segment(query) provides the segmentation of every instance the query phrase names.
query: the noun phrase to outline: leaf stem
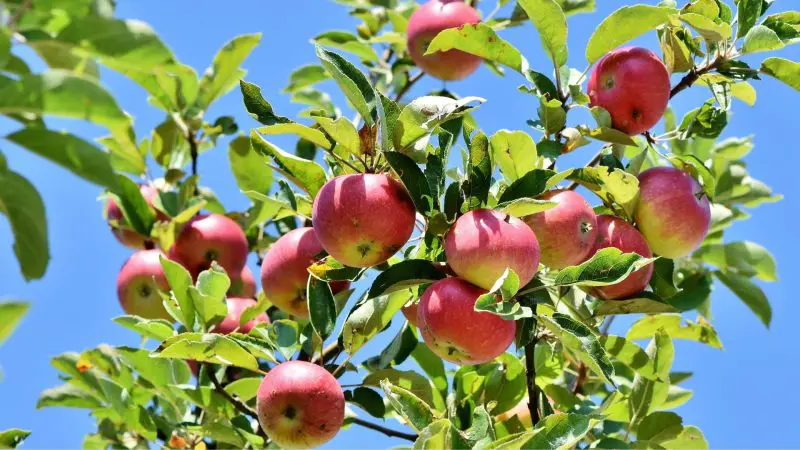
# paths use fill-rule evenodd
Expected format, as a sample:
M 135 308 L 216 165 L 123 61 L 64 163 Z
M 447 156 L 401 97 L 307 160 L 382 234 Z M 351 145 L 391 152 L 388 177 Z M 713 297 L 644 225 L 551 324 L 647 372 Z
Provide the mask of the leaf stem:
M 417 439 L 417 435 L 412 433 L 407 433 L 390 429 L 374 423 L 366 421 L 362 419 L 358 418 L 352 418 L 352 423 L 384 434 L 391 437 L 395 437 L 407 440 L 413 442 Z

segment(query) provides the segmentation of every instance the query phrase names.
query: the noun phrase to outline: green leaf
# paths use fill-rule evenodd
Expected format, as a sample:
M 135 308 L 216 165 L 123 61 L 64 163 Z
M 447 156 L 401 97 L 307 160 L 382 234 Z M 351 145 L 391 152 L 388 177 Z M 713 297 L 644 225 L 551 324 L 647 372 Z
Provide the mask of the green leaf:
M 46 390 L 41 393 L 36 405 L 37 409 L 48 407 L 64 407 L 93 409 L 103 407 L 102 403 L 95 397 L 77 387 L 70 384 L 65 384 L 60 386 Z
M 557 202 L 542 200 L 531 198 L 520 198 L 510 202 L 498 204 L 496 209 L 518 218 L 527 216 L 545 211 L 558 205 Z
M 670 16 L 677 12 L 674 8 L 658 7 L 646 5 L 636 5 L 632 6 L 625 6 L 617 10 L 603 20 L 591 36 L 587 45 L 586 54 L 587 59 L 590 63 L 594 63 L 604 55 L 615 48 L 667 22 Z
M 388 380 L 382 380 L 380 385 L 393 409 L 404 418 L 415 431 L 420 432 L 433 422 L 435 418 L 434 413 L 425 402 L 407 390 L 393 385 Z
M 26 313 L 29 307 L 29 303 L 19 302 L 4 302 L 0 304 L 0 344 L 2 344 L 11 334 L 19 323 L 22 318 Z
M 640 269 L 653 262 L 654 258 L 646 258 L 634 253 L 624 253 L 613 246 L 599 251 L 587 261 L 577 266 L 568 267 L 559 271 L 553 282 L 554 286 L 580 285 L 585 286 L 604 286 L 618 283 L 626 278 L 635 271 Z
M 608 335 L 604 335 L 600 337 L 600 342 L 606 352 L 616 360 L 622 363 L 644 378 L 652 380 L 658 380 L 658 376 L 655 372 L 655 366 L 653 361 L 650 357 L 642 348 L 620 336 Z
M 308 193 L 313 199 L 328 179 L 324 170 L 317 162 L 307 160 L 288 153 L 262 138 L 255 130 L 252 130 L 250 138 L 253 149 L 272 158 L 284 176 Z
M 737 39 L 743 37 L 755 26 L 762 14 L 762 5 L 764 4 L 762 0 L 739 0 L 735 2 L 737 7 L 737 18 L 738 22 Z
M 140 187 L 131 179 L 123 175 L 117 175 L 117 188 L 111 191 L 116 196 L 119 201 L 117 202 L 122 212 L 127 223 L 140 234 L 144 236 L 149 236 L 156 219 L 155 213 L 141 193 Z
M 376 100 L 375 92 L 362 72 L 338 54 L 328 51 L 317 45 L 316 48 L 317 55 L 325 69 L 338 85 L 347 99 L 356 111 L 364 120 L 368 125 L 372 125 L 374 121 L 372 113 Z
M 260 87 L 244 80 L 240 80 L 240 89 L 242 94 L 245 107 L 249 115 L 264 125 L 271 126 L 269 125 L 292 123 L 290 119 L 275 114 L 271 105 L 262 96 Z
M 425 402 L 429 406 L 434 406 L 434 392 L 430 382 L 425 376 L 410 370 L 404 371 L 388 368 L 370 373 L 364 377 L 362 384 L 366 386 L 381 387 L 384 380 L 388 380 L 393 385 L 406 390 Z
M 174 335 L 174 331 L 171 324 L 167 321 L 162 319 L 154 320 L 144 319 L 138 316 L 124 315 L 113 319 L 114 322 L 124 327 L 132 330 L 147 338 L 151 338 L 160 342 L 161 341 L 168 339 Z
M 513 45 L 499 37 L 491 27 L 485 24 L 480 23 L 476 24 L 465 24 L 460 27 L 448 29 L 441 32 L 431 41 L 426 51 L 426 55 L 438 52 L 443 52 L 455 49 L 478 56 L 482 58 L 508 67 L 524 75 L 529 70 L 529 63 L 520 52 Z
M 545 417 L 534 429 L 535 433 L 531 439 L 526 443 L 524 447 L 533 449 L 552 448 L 552 449 L 569 447 L 579 442 L 589 430 L 590 426 L 589 417 L 581 414 L 566 414 L 560 413 Z
M 567 60 L 567 26 L 566 17 L 560 5 L 554 0 L 519 0 L 518 4 L 525 12 L 539 33 L 543 48 L 554 63 L 555 67 L 558 68 L 566 64 Z
M 709 139 L 716 139 L 722 132 L 728 123 L 728 115 L 726 110 L 715 107 L 712 99 L 706 102 L 699 108 L 693 110 L 686 114 L 681 122 L 680 129 L 685 131 L 681 139 L 688 139 L 689 137 L 696 136 Z
M 697 322 L 686 320 L 685 325 L 682 325 L 680 315 L 676 314 L 661 314 L 653 316 L 646 316 L 640 319 L 631 326 L 626 336 L 627 340 L 634 340 L 650 338 L 655 335 L 658 330 L 662 329 L 674 339 L 682 339 L 691 340 L 703 343 L 722 350 L 723 346 L 716 332 L 713 327 L 700 317 Z
M 768 51 L 779 50 L 785 46 L 783 42 L 776 32 L 765 26 L 761 25 L 757 25 L 750 29 L 744 39 L 742 50 L 742 54 L 754 53 Z
M 418 338 L 413 330 L 413 326 L 407 321 L 392 340 L 378 355 L 371 357 L 364 361 L 363 365 L 369 370 L 373 371 L 387 368 L 391 365 L 395 365 L 400 364 L 407 359 L 418 344 Z
M 430 187 L 424 174 L 417 164 L 407 155 L 397 152 L 385 152 L 383 154 L 390 166 L 398 175 L 409 193 L 417 211 L 426 216 L 433 211 L 438 201 L 432 197 Z
M 436 450 L 450 448 L 454 448 L 451 439 L 451 429 L 453 425 L 449 419 L 438 419 L 430 424 L 418 433 L 419 435 L 413 445 L 413 450 Z
M 591 129 L 586 136 L 596 140 L 635 147 L 637 144 L 635 140 L 630 136 L 616 129 L 605 127 L 601 127 L 599 128 Z
M 531 439 L 535 432 L 535 430 L 531 430 L 507 435 L 481 448 L 483 450 L 518 450 L 527 449 L 527 442 Z
M 490 137 L 490 148 L 493 160 L 500 168 L 502 173 L 509 182 L 515 181 L 536 168 L 538 159 L 536 144 L 531 136 L 527 133 L 523 131 L 518 131 L 500 130 Z
M 554 313 L 552 317 L 539 316 L 539 322 L 555 334 L 562 344 L 577 355 L 593 372 L 602 377 L 611 385 L 616 386 L 612 379 L 614 372 L 614 368 L 605 350 L 589 327 L 561 313 Z
M 519 404 L 527 393 L 525 369 L 520 359 L 510 353 L 503 353 L 492 361 L 483 364 L 472 366 L 463 366 L 456 373 L 454 379 L 454 386 L 457 390 L 458 401 L 465 401 L 470 398 L 479 401 L 485 405 L 494 404 L 491 412 L 496 413 L 506 411 Z
M 410 297 L 409 291 L 400 291 L 390 294 L 368 299 L 358 304 L 345 322 L 342 332 L 344 346 L 348 354 L 352 355 L 374 336 L 384 329 L 394 315 L 406 304 Z
M 229 162 L 235 179 L 241 191 L 255 191 L 261 193 L 265 193 L 269 192 L 273 179 L 272 169 L 266 163 L 265 156 L 252 148 L 250 139 L 243 136 L 238 136 L 230 142 L 228 152 Z
M 777 57 L 771 57 L 764 60 L 761 65 L 760 72 L 773 77 L 785 83 L 796 90 L 800 92 L 800 63 Z
M 299 67 L 291 73 L 289 83 L 283 92 L 288 93 L 293 93 L 302 89 L 313 85 L 319 82 L 329 79 L 330 77 L 323 67 L 319 65 L 313 64 Z
M 257 392 L 262 380 L 260 377 L 247 377 L 245 378 L 241 378 L 231 382 L 224 387 L 225 391 L 231 395 L 237 397 L 244 402 L 248 402 L 257 397 Z
M 356 405 L 371 415 L 377 418 L 383 419 L 386 412 L 386 407 L 380 394 L 372 389 L 365 387 L 358 387 L 351 391 L 348 390 L 344 391 L 345 401 Z
M 683 429 L 683 419 L 677 414 L 672 412 L 658 411 L 650 414 L 645 417 L 639 425 L 636 433 L 637 441 L 649 441 L 654 443 L 658 443 L 673 439 L 679 436 Z
M 324 340 L 328 338 L 334 330 L 337 314 L 336 306 L 331 289 L 327 282 L 318 279 L 314 277 L 309 277 L 307 291 L 307 300 L 310 320 L 315 332 Z
M 254 356 L 230 337 L 214 333 L 203 334 L 199 333 L 183 333 L 162 343 L 154 357 L 189 360 L 240 367 L 255 371 L 259 370 L 258 362 Z
M 371 62 L 378 61 L 379 58 L 370 44 L 350 32 L 337 30 L 325 32 L 312 38 L 312 42 L 316 43 L 317 45 L 336 48 L 343 51 L 351 53 L 357 56 L 364 62 Z
M 650 293 L 641 293 L 640 297 L 625 300 L 601 301 L 593 313 L 597 316 L 631 314 L 648 314 L 672 313 L 680 311 L 675 306 L 662 300 L 654 295 L 647 295 Z
M 445 278 L 446 275 L 431 261 L 418 259 L 408 259 L 393 265 L 378 275 L 370 288 L 369 292 L 367 297 L 371 299 L 384 295 L 408 289 L 408 288 L 431 282 Z
M 46 216 L 43 202 L 37 190 L 27 179 L 12 171 L 0 172 L 0 212 L 8 218 L 15 241 L 13 247 L 23 275 L 26 281 L 42 278 L 47 268 L 50 258 Z
M 285 319 L 281 319 L 274 322 L 267 327 L 267 336 L 269 340 L 278 350 L 286 360 L 290 360 L 297 351 L 299 347 L 300 329 L 298 323 L 294 321 Z
M 558 132 L 563 129 L 566 123 L 566 112 L 562 106 L 562 102 L 557 99 L 548 99 L 544 97 L 540 97 L 540 104 L 538 111 L 539 119 L 545 132 L 548 136 Z
M 31 433 L 30 431 L 15 428 L 7 430 L 0 431 L 0 448 L 15 448 L 23 442 Z
M 466 114 L 472 111 L 486 100 L 478 97 L 467 97 L 457 100 L 448 97 L 432 96 L 424 96 L 414 100 L 404 107 L 400 113 L 397 124 L 395 125 L 393 139 L 395 149 L 399 151 L 407 150 L 414 144 L 430 134 L 438 127 L 448 121 Z M 477 106 L 469 106 L 476 102 Z
M 261 39 L 261 33 L 237 36 L 223 46 L 215 56 L 211 66 L 207 68 L 199 84 L 199 92 L 194 106 L 200 110 L 205 110 L 217 99 L 235 87 L 236 82 L 240 81 L 244 72 L 239 68 Z
M 507 268 L 501 276 L 494 284 L 488 293 L 482 295 L 477 298 L 474 306 L 474 310 L 480 312 L 488 312 L 499 316 L 506 320 L 516 320 L 527 317 L 533 317 L 533 313 L 530 308 L 521 306 L 518 302 L 514 301 L 514 297 L 519 290 L 520 286 L 519 278 L 513 270 Z
M 196 287 L 189 287 L 189 293 L 201 322 L 207 327 L 217 323 L 223 319 L 227 313 L 226 303 L 224 302 L 226 294 L 230 287 L 230 280 L 223 268 L 212 262 L 212 267 L 200 273 L 197 279 Z
M 632 217 L 639 198 L 639 192 L 638 179 L 633 175 L 619 169 L 613 169 L 604 166 L 578 169 L 569 171 L 568 179 L 572 180 L 582 185 L 600 197 L 606 205 L 615 204 L 620 205 L 628 216 Z
M 351 281 L 356 280 L 363 271 L 363 269 L 349 267 L 344 265 L 330 256 L 327 257 L 310 265 L 308 268 L 309 273 L 320 280 L 327 281 L 340 281 L 347 280 Z
M 706 263 L 710 264 L 727 271 L 733 271 L 748 278 L 754 276 L 763 281 L 777 281 L 776 263 L 772 255 L 763 247 L 753 242 L 747 241 L 738 241 L 733 243 L 703 246 L 693 254 L 693 258 L 699 259 Z
M 555 181 L 556 173 L 550 170 L 535 169 L 527 173 L 512 183 L 504 190 L 497 201 L 501 204 L 508 204 L 515 200 L 525 198 L 535 198 L 559 182 Z
M 714 175 L 704 164 L 700 159 L 693 155 L 684 155 L 671 157 L 670 160 L 674 166 L 680 170 L 690 173 L 697 179 L 701 181 L 705 193 L 712 199 L 716 190 L 716 179 Z
M 335 120 L 327 117 L 319 116 L 312 116 L 313 120 L 331 137 L 336 144 L 337 150 L 340 146 L 348 153 L 361 157 L 361 143 L 358 131 L 353 124 L 346 118 L 340 117 Z M 327 145 L 318 145 L 323 148 L 330 149 L 331 145 L 327 142 Z M 324 143 L 329 141 L 323 135 Z
M 660 443 L 664 449 L 665 448 L 680 450 L 707 450 L 709 446 L 701 430 L 693 426 L 686 426 L 680 434 L 674 439 Z
M 785 44 L 791 44 L 800 41 L 800 11 L 788 11 L 767 16 L 762 25 L 769 28 L 774 31 Z
M 747 305 L 766 327 L 769 327 L 772 319 L 772 309 L 766 296 L 761 288 L 744 276 L 732 272 L 724 271 L 715 271 L 714 275 L 727 287 Z
M 447 398 L 448 384 L 443 360 L 429 349 L 426 345 L 417 345 L 410 354 L 414 360 L 430 379 L 434 386 L 439 392 L 443 398 Z
M 718 22 L 696 13 L 684 13 L 680 15 L 680 19 L 696 31 L 702 37 L 707 41 L 714 43 L 729 39 L 732 34 L 732 27 L 728 24 L 724 22 Z
M 163 256 L 160 256 L 160 261 L 166 278 L 171 290 L 171 294 L 179 307 L 180 312 L 183 316 L 181 322 L 187 329 L 193 330 L 195 322 L 195 307 L 189 293 L 189 289 L 192 285 L 192 278 L 189 272 L 179 263 L 171 260 Z
M 666 398 L 669 383 L 664 381 L 654 381 L 637 374 L 634 379 L 630 395 L 628 400 L 632 425 L 634 426 L 640 421 L 652 410 L 656 409 Z M 660 379 L 667 380 L 674 356 L 674 347 L 671 339 L 665 330 L 661 329 L 656 332 L 654 337 L 647 349 L 647 354 L 655 364 L 655 375 Z

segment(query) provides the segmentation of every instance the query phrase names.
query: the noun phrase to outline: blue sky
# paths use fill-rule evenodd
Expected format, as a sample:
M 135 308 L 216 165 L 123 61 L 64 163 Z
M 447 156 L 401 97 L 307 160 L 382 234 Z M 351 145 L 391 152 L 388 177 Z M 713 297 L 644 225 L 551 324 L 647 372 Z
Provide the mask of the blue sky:
M 793 322 L 800 310 L 787 282 L 798 273 L 796 227 L 800 206 L 795 169 L 800 163 L 793 127 L 797 126 L 800 95 L 773 79 L 755 82 L 759 97 L 755 109 L 737 102 L 726 136 L 755 135 L 756 148 L 747 158 L 750 173 L 786 196 L 785 201 L 755 209 L 752 219 L 739 223 L 726 234 L 727 241 L 751 239 L 769 248 L 778 260 L 780 281 L 763 286 L 774 307 L 772 330 L 766 330 L 749 310 L 722 286 L 716 286 L 713 305 L 714 323 L 726 348 L 722 352 L 693 342 L 678 341 L 675 370 L 695 371 L 695 376 L 684 385 L 695 391 L 694 398 L 679 410 L 687 423 L 700 426 L 713 447 L 785 447 L 797 445 L 791 431 L 796 422 L 794 376 L 799 367 Z M 10 248 L 13 241 L 7 223 L 0 219 L 0 298 L 31 300 L 31 310 L 14 335 L 0 349 L 0 430 L 16 426 L 34 430 L 26 448 L 79 447 L 85 434 L 92 431 L 94 422 L 83 410 L 55 409 L 35 410 L 39 392 L 60 383 L 48 359 L 62 352 L 84 350 L 102 343 L 137 346 L 139 337 L 109 321 L 121 312 L 115 294 L 116 274 L 130 252 L 115 241 L 102 218 L 99 189 L 5 141 L 0 146 L 12 169 L 25 175 L 36 185 L 46 202 L 52 259 L 45 280 L 25 284 Z M 284 2 L 249 0 L 222 2 L 179 0 L 120 0 L 117 16 L 148 21 L 182 61 L 202 72 L 222 44 L 239 33 L 263 32 L 263 41 L 244 65 L 249 71 L 246 79 L 259 85 L 278 113 L 291 117 L 300 109 L 280 93 L 294 67 L 316 61 L 309 39 L 324 30 L 353 28 L 354 21 L 341 6 L 326 0 Z M 482 68 L 468 80 L 447 85 L 460 95 L 478 95 L 489 100 L 475 115 L 483 130 L 527 129 L 525 121 L 536 114 L 535 98 L 516 92 L 523 79 L 512 74 L 503 79 Z M 241 210 L 248 205 L 227 168 L 227 139 L 216 149 L 205 153 L 200 162 L 201 182 L 212 187 L 229 210 Z M 115 93 L 121 105 L 135 117 L 138 136 L 144 136 L 164 118 L 159 111 L 148 106 L 144 91 L 113 73 L 103 72 L 103 82 Z M 627 2 L 602 0 L 596 14 L 570 17 L 570 66 L 583 70 L 586 65 L 582 49 L 591 32 L 603 17 Z M 548 73 L 550 66 L 533 28 L 528 25 L 501 33 L 522 51 L 535 69 Z M 327 448 L 386 447 L 404 444 L 368 430 L 358 429 L 340 433 Z M 234 91 L 213 105 L 208 117 L 211 121 L 219 115 L 234 115 L 244 130 L 256 125 L 243 110 L 239 93 Z M 679 116 L 708 98 L 708 90 L 694 87 L 671 102 Z M 103 135 L 105 131 L 80 121 L 51 121 L 51 127 L 67 129 L 88 139 Z M 580 148 L 561 163 L 583 164 L 597 150 L 596 146 Z M 430 79 L 421 81 L 411 93 L 419 96 L 442 85 Z M 800 61 L 800 46 L 779 51 L 780 56 Z M 611 333 L 624 334 L 629 318 L 615 322 Z M 654 32 L 636 42 L 656 49 Z M 0 130 L 5 135 L 16 127 L 8 121 L 1 121 Z M 482 10 L 487 14 L 495 2 L 484 0 Z M 776 12 L 795 2 L 776 2 Z M 291 140 L 276 139 L 277 144 L 291 148 Z

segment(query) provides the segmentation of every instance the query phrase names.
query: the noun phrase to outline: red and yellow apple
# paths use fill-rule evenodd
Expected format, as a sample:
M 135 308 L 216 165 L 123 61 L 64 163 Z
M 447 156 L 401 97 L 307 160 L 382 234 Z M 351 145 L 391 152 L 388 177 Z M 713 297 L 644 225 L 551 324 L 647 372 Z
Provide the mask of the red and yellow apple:
M 643 235 L 634 227 L 622 219 L 614 216 L 600 214 L 597 218 L 598 233 L 594 248 L 590 253 L 590 257 L 603 248 L 614 247 L 625 253 L 636 253 L 643 257 L 650 258 L 652 253 Z M 652 263 L 632 273 L 621 282 L 606 286 L 591 288 L 591 294 L 601 299 L 609 300 L 629 298 L 641 292 L 647 287 L 654 270 Z
M 407 30 L 407 44 L 411 58 L 423 71 L 439 79 L 447 81 L 460 80 L 472 74 L 482 64 L 482 58 L 459 50 L 452 50 L 425 55 L 430 43 L 442 30 L 461 27 L 466 24 L 475 24 L 481 21 L 479 13 L 472 7 L 462 0 L 430 0 L 415 11 L 409 19 Z
M 515 338 L 516 326 L 514 321 L 507 321 L 496 315 L 486 312 L 475 311 L 474 306 L 478 297 L 488 292 L 459 278 L 451 277 L 434 282 L 424 293 L 419 303 L 417 320 L 425 343 L 432 351 L 444 359 L 457 364 L 480 364 L 491 360 L 502 354 L 511 344 Z
M 385 262 L 406 244 L 413 231 L 416 212 L 411 198 L 403 185 L 386 174 L 350 174 L 337 177 L 327 182 L 318 193 L 314 201 L 312 217 L 314 231 L 323 249 L 341 263 L 351 267 L 370 267 Z
M 308 318 L 308 313 L 306 293 L 309 275 L 308 267 L 316 261 L 323 250 L 315 234 L 315 229 L 308 227 L 304 227 L 290 231 L 272 244 L 264 258 L 261 267 L 261 274 L 262 288 L 267 299 L 280 310 L 301 318 Z M 335 294 L 348 288 L 349 282 L 336 281 L 330 283 L 331 290 Z
M 229 334 L 236 332 L 246 334 L 259 323 L 270 323 L 268 316 L 263 312 L 243 325 L 240 325 L 241 314 L 248 308 L 256 305 L 257 302 L 251 298 L 229 297 L 226 301 L 228 312 L 224 320 L 215 326 L 214 331 L 221 334 Z
M 558 203 L 558 205 L 550 209 L 524 218 L 525 223 L 531 227 L 539 241 L 541 248 L 541 263 L 553 269 L 560 269 L 565 267 L 579 264 L 584 261 L 593 247 L 597 234 L 597 217 L 591 206 L 580 194 L 570 190 L 557 190 L 546 193 L 541 199 Z
M 117 282 L 117 288 L 118 298 L 123 310 L 130 315 L 135 315 L 147 319 L 162 319 L 173 321 L 172 317 L 168 314 L 163 304 L 161 292 L 166 292 L 170 289 L 159 258 L 162 253 L 158 250 L 142 250 L 135 253 L 126 261 L 118 275 Z
M 592 71 L 588 84 L 588 94 L 590 98 L 591 106 L 600 106 L 609 112 L 614 128 L 632 136 L 645 132 L 654 126 L 664 114 L 670 97 L 670 74 L 666 67 L 656 54 L 647 49 L 638 47 L 627 47 L 612 51 L 599 60 Z
M 402 313 L 410 324 L 414 326 L 418 327 L 418 315 L 419 301 L 414 300 L 401 308 Z
M 709 229 L 711 214 L 709 201 L 701 185 L 689 174 L 672 167 L 655 167 L 642 172 L 639 176 L 640 197 L 635 214 L 637 224 L 653 252 L 661 256 L 672 258 L 679 258 L 689 255 L 702 244 Z
M 445 252 L 448 265 L 459 277 L 483 289 L 490 289 L 507 268 L 513 270 L 519 278 L 521 287 L 531 281 L 537 271 L 540 257 L 540 250 L 538 240 L 532 229 L 520 219 L 498 211 L 482 209 L 468 212 L 456 220 L 445 236 Z
M 294 360 L 282 363 L 270 370 L 262 380 L 257 393 L 257 412 L 260 425 L 269 438 L 281 448 L 310 448 L 320 446 L 334 437 L 342 426 L 344 418 L 344 397 L 343 392 L 337 381 L 330 373 L 320 366 L 307 362 Z
M 196 278 L 200 272 L 208 269 L 215 260 L 228 274 L 240 274 L 244 268 L 249 250 L 246 237 L 241 227 L 233 220 L 221 214 L 197 215 L 184 225 L 171 251 L 171 257 L 179 262 Z

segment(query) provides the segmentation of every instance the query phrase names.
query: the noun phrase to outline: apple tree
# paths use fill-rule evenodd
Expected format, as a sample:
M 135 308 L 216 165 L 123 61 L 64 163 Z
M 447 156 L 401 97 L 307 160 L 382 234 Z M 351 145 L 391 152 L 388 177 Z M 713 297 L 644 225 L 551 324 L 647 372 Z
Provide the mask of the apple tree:
M 116 280 L 123 315 L 112 320 L 144 339 L 140 348 L 104 345 L 56 356 L 52 361 L 63 383 L 42 393 L 37 406 L 88 409 L 98 424 L 82 444 L 87 448 L 266 448 L 319 446 L 351 427 L 362 427 L 407 441 L 416 448 L 708 448 L 702 432 L 672 411 L 690 399 L 683 373 L 672 371 L 675 338 L 722 348 L 710 318 L 712 286 L 719 281 L 737 295 L 767 327 L 771 318 L 770 304 L 757 282 L 777 279 L 773 256 L 756 242 L 726 240 L 725 231 L 761 204 L 780 200 L 766 184 L 750 176 L 743 158 L 754 148 L 753 137 L 720 139 L 733 105 L 755 103 L 757 81 L 768 75 L 800 91 L 800 63 L 772 56 L 751 67 L 741 56 L 779 49 L 800 40 L 800 11 L 772 12 L 768 0 L 674 2 L 623 6 L 604 19 L 585 44 L 585 66 L 568 67 L 568 16 L 594 11 L 594 0 L 499 0 L 496 6 L 458 0 L 338 0 L 360 23 L 355 31 L 323 31 L 314 38 L 316 54 L 292 73 L 284 92 L 308 107 L 296 120 L 279 114 L 268 101 L 274 95 L 247 81 L 242 65 L 262 36 L 238 35 L 222 47 L 204 73 L 182 63 L 146 23 L 114 18 L 114 3 L 106 0 L 5 1 L 6 22 L 0 34 L 0 111 L 20 125 L 6 140 L 60 165 L 104 190 L 104 210 L 112 233 L 133 252 Z M 45 208 L 34 187 L 0 156 L 0 208 L 16 234 L 14 248 L 24 278 L 41 279 L 49 262 Z M 412 89 L 423 76 L 456 82 L 483 65 L 499 75 L 496 81 L 530 94 L 537 107 L 529 129 L 483 132 L 476 112 L 486 99 Z M 131 119 L 99 81 L 99 65 L 120 73 L 137 83 L 165 118 L 149 135 L 136 137 Z M 227 146 L 231 169 L 249 209 L 229 211 L 202 181 L 201 154 Z M 533 25 L 552 66 L 535 68 L 503 34 L 504 29 Z M 107 128 L 109 135 L 94 142 L 46 127 L 48 115 L 85 120 Z M 238 124 L 232 116 L 208 117 L 206 111 L 216 99 L 237 88 L 252 122 Z M 690 111 L 672 111 L 669 100 L 692 86 L 707 89 L 709 99 Z M 25 309 L 23 302 L 0 303 L 0 340 L 8 334 Z M 583 167 L 568 167 L 559 157 L 586 145 L 596 152 Z M 17 51 L 27 46 L 50 67 L 33 74 Z M 608 333 L 616 315 L 639 316 L 623 336 Z M 16 446 L 29 432 L 14 429 L 0 434 L 0 446 Z M 659 49 L 632 48 L 628 42 L 648 34 L 658 38 Z M 296 137 L 296 147 L 286 151 L 272 142 L 277 134 Z M 335 105 L 323 87 L 340 89 L 348 104 Z M 261 272 L 255 275 L 245 264 L 249 254 L 256 254 Z M 581 122 L 574 110 L 589 111 L 590 123 Z M 379 352 L 364 352 L 371 340 L 380 341 Z

